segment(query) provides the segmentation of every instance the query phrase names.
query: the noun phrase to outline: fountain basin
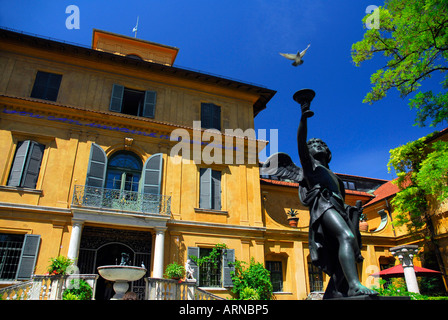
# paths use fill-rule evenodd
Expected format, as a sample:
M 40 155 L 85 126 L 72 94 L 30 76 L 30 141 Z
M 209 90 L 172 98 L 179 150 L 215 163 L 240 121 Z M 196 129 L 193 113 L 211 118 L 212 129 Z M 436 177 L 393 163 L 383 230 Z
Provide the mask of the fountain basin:
M 111 281 L 136 281 L 140 279 L 145 275 L 147 270 L 145 268 L 134 266 L 112 265 L 108 265 L 106 266 L 101 266 L 97 268 L 100 275 L 105 279 Z
M 108 265 L 104 266 L 97 267 L 98 272 L 100 276 L 107 280 L 114 282 L 113 287 L 115 294 L 110 300 L 119 300 L 123 299 L 124 294 L 128 291 L 129 287 L 129 282 L 136 281 L 140 279 L 145 275 L 147 270 L 145 268 L 141 267 L 122 265 Z

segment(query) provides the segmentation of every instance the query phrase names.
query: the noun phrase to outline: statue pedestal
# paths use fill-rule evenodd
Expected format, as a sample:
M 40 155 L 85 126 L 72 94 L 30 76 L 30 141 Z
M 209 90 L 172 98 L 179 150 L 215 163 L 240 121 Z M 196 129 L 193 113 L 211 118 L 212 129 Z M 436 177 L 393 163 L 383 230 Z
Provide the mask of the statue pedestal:
M 185 282 L 190 283 L 195 283 L 198 281 L 195 279 L 185 279 Z

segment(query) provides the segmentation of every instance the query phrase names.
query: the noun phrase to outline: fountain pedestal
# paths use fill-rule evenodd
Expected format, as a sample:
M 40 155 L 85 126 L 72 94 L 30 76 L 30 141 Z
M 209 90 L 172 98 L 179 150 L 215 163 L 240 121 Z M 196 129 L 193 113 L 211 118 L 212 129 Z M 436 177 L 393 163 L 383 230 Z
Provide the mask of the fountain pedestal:
M 145 268 L 141 267 L 122 265 L 109 265 L 107 266 L 101 266 L 97 268 L 100 275 L 105 279 L 114 282 L 113 287 L 116 294 L 110 300 L 121 300 L 129 288 L 128 282 L 136 281 L 140 279 L 145 275 L 147 270 Z

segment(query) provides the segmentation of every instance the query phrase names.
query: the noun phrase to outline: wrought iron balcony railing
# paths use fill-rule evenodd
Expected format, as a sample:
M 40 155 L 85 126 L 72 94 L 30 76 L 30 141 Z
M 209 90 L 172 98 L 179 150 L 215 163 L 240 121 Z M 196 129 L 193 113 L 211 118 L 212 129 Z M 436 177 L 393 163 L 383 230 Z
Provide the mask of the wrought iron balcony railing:
M 169 196 L 114 189 L 101 188 L 88 186 L 76 185 L 74 191 L 72 204 L 76 206 L 127 211 L 137 212 L 145 214 L 156 214 L 169 215 L 170 213 L 171 197 Z

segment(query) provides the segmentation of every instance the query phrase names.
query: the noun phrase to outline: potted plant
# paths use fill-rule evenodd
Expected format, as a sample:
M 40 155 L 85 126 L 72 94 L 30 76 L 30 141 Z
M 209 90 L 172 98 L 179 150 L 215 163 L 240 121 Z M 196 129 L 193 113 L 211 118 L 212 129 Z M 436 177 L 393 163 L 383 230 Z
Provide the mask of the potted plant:
M 299 214 L 298 211 L 291 208 L 287 213 L 288 218 L 288 222 L 291 227 L 297 227 L 299 218 L 298 215 Z
M 359 230 L 363 232 L 367 232 L 368 230 L 368 224 L 366 215 L 363 213 L 360 215 Z
M 169 279 L 174 279 L 178 280 L 184 277 L 185 273 L 185 267 L 175 262 L 173 262 L 166 267 L 165 271 L 164 276 Z
M 63 256 L 59 256 L 56 258 L 50 258 L 50 260 L 51 264 L 49 266 L 47 270 L 49 275 L 65 275 L 67 271 L 67 268 L 73 264 L 73 260 L 70 259 Z

